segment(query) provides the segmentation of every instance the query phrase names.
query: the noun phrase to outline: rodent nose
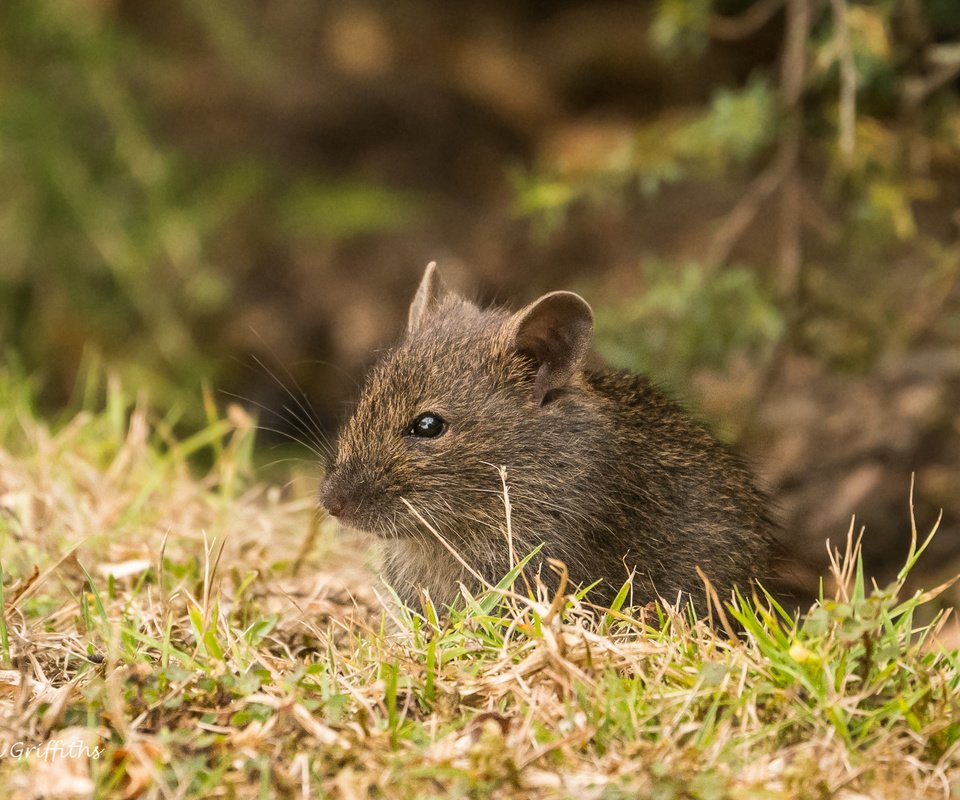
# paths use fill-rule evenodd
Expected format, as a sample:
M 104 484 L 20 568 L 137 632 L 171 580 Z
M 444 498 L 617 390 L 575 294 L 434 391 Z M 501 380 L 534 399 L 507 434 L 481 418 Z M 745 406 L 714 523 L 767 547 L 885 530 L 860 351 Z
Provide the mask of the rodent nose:
M 346 504 L 341 498 L 332 498 L 325 495 L 322 499 L 322 503 L 330 515 L 336 517 L 342 517 Z
M 340 517 L 347 513 L 351 505 L 350 492 L 345 489 L 338 481 L 328 479 L 323 482 L 320 493 L 320 502 L 327 510 L 330 515 L 336 517 Z

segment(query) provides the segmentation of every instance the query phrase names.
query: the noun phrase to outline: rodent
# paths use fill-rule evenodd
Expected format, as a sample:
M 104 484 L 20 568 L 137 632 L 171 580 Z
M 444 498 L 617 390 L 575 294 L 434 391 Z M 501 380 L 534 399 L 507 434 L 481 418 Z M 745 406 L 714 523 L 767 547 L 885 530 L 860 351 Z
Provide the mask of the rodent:
M 549 557 L 564 562 L 574 585 L 596 584 L 586 599 L 608 605 L 632 571 L 634 606 L 660 598 L 692 600 L 700 614 L 706 610 L 706 592 L 695 568 L 699 564 L 721 596 L 767 574 L 775 547 L 768 500 L 740 459 L 643 377 L 623 371 L 588 369 L 585 365 L 593 333 L 593 313 L 586 300 L 571 292 L 550 292 L 515 313 L 498 308 L 481 308 L 445 288 L 433 264 L 428 265 L 410 308 L 406 333 L 369 373 L 353 414 L 342 429 L 321 485 L 320 502 L 345 525 L 380 536 L 384 545 L 384 577 L 408 606 L 417 608 L 421 586 L 438 605 L 455 601 L 461 581 L 474 593 L 479 583 L 424 524 L 428 522 L 487 583 L 496 584 L 511 568 L 500 466 L 505 467 L 510 500 L 513 550 L 519 558 L 544 544 L 530 565 L 549 588 L 557 587 L 557 573 L 543 562 Z

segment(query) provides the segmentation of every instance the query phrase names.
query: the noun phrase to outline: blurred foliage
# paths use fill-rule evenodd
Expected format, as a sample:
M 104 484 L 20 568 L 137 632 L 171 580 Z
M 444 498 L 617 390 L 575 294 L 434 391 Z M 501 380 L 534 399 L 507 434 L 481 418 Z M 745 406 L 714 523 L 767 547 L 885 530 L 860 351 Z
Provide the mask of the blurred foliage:
M 416 195 L 393 190 L 388 187 L 361 183 L 330 183 L 302 182 L 290 190 L 282 205 L 281 218 L 284 229 L 290 233 L 308 236 L 338 237 L 403 228 L 420 213 L 422 202 Z
M 554 152 L 518 180 L 518 211 L 556 228 L 581 204 L 604 205 L 635 192 L 655 199 L 668 183 L 733 181 L 744 186 L 741 202 L 712 224 L 703 263 L 640 264 L 645 296 L 613 304 L 599 330 L 601 348 L 616 362 L 645 369 L 668 380 L 683 379 L 698 360 L 719 367 L 728 355 L 788 333 L 794 345 L 840 368 L 865 369 L 890 350 L 901 350 L 934 327 L 956 331 L 956 313 L 940 315 L 960 279 L 956 208 L 960 173 L 960 42 L 960 4 L 943 2 L 809 1 L 660 0 L 650 36 L 662 59 L 675 64 L 701 55 L 712 38 L 746 49 L 760 30 L 780 31 L 780 60 L 758 65 L 742 86 L 716 86 L 708 103 L 665 110 L 646 118 L 618 149 L 572 164 Z M 778 240 L 762 262 L 737 256 L 737 241 L 753 226 L 779 227 Z M 791 56 L 790 37 L 798 31 L 804 46 Z
M 783 318 L 769 290 L 762 285 L 754 271 L 738 266 L 710 274 L 698 263 L 678 265 L 649 260 L 643 266 L 645 290 L 639 295 L 599 310 L 597 316 L 597 335 L 602 355 L 614 365 L 656 376 L 674 386 L 684 386 L 688 376 L 696 369 L 721 369 L 733 353 L 760 359 L 769 354 L 782 333 Z
M 708 41 L 712 0 L 661 0 L 652 32 L 655 44 L 664 52 L 682 54 L 686 51 L 702 49 Z
M 957 343 L 960 321 L 951 301 L 960 278 L 955 209 L 960 205 L 960 5 L 952 0 L 660 0 L 654 4 L 486 4 L 467 19 L 442 13 L 443 3 L 361 3 L 342 6 L 259 2 L 142 4 L 132 0 L 8 0 L 0 5 L 0 350 L 17 354 L 50 402 L 64 402 L 84 364 L 94 370 L 102 355 L 129 386 L 146 386 L 161 405 L 194 397 L 201 378 L 218 384 L 250 342 L 235 331 L 274 324 L 302 347 L 284 347 L 283 357 L 309 354 L 346 364 L 388 337 L 377 323 L 390 317 L 402 279 L 391 278 L 413 254 L 470 256 L 497 264 L 507 292 L 517 257 L 553 268 L 550 232 L 567 232 L 582 209 L 596 210 L 594 240 L 605 236 L 603 210 L 636 215 L 679 188 L 723 187 L 733 196 L 727 211 L 707 220 L 703 208 L 690 211 L 702 239 L 671 250 L 649 232 L 650 247 L 637 247 L 629 291 L 620 260 L 620 289 L 599 317 L 599 348 L 613 360 L 683 387 L 691 371 L 722 368 L 733 354 L 763 363 L 779 340 L 841 369 L 865 370 L 891 350 L 902 350 L 926 336 Z M 620 51 L 606 19 L 639 33 Z M 742 247 L 751 229 L 774 230 L 759 247 Z M 359 263 L 371 267 L 357 291 L 347 284 Z M 590 263 L 587 255 L 566 262 L 565 278 Z M 511 196 L 517 226 L 500 225 Z M 423 39 L 447 36 L 444 47 L 422 48 Z M 598 139 L 593 125 L 615 121 Z M 496 266 L 487 266 L 483 280 L 492 285 Z M 339 313 L 353 297 L 354 316 Z
M 30 371 L 41 373 L 53 400 L 61 402 L 86 370 L 105 356 L 127 385 L 145 387 L 159 404 L 192 403 L 201 377 L 215 377 L 225 364 L 210 345 L 238 305 L 237 283 L 241 271 L 218 252 L 218 245 L 257 218 L 259 227 L 293 239 L 333 238 L 403 226 L 418 210 L 417 199 L 370 182 L 337 180 L 303 171 L 291 187 L 286 176 L 266 159 L 191 152 L 157 133 L 156 100 L 143 93 L 145 81 L 181 80 L 174 66 L 119 24 L 111 5 L 69 0 L 11 0 L 0 4 L 0 221 L 0 353 L 18 355 Z M 241 20 L 225 6 L 185 3 L 183 13 L 194 13 L 226 57 L 246 63 L 243 79 L 256 81 L 268 53 L 245 45 Z
M 226 171 L 197 181 L 190 164 L 154 143 L 127 71 L 133 58 L 128 43 L 80 4 L 13 1 L 0 11 L 0 180 L 7 189 L 0 200 L 0 301 L 15 313 L 1 322 L 4 341 L 23 353 L 32 366 L 59 360 L 78 363 L 83 346 L 114 345 L 113 353 L 143 384 L 160 370 L 179 378 L 208 368 L 187 323 L 221 309 L 230 297 L 230 282 L 205 260 L 205 244 L 251 190 L 251 180 L 241 171 Z
M 563 214 L 551 213 L 564 210 L 585 196 L 600 203 L 608 201 L 625 185 L 634 184 L 645 198 L 654 198 L 664 183 L 675 183 L 685 179 L 718 177 L 740 165 L 747 164 L 775 140 L 778 120 L 775 94 L 765 76 L 755 76 L 741 89 L 717 88 L 707 108 L 664 112 L 641 126 L 625 146 L 603 150 L 599 160 L 582 171 L 564 171 L 515 175 L 518 211 L 526 215 L 551 214 L 549 220 L 556 225 L 564 220 Z

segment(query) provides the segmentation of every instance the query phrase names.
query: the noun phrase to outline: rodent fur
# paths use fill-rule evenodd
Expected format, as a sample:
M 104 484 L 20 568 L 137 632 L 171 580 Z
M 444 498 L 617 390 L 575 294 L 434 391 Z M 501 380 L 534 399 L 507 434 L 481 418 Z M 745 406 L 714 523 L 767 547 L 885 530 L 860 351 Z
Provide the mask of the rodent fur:
M 543 542 L 534 570 L 548 557 L 564 562 L 575 585 L 602 581 L 589 594 L 590 601 L 607 604 L 633 570 L 633 603 L 640 605 L 661 597 L 673 603 L 681 595 L 705 612 L 705 590 L 695 568 L 699 564 L 723 598 L 732 587 L 766 575 L 774 545 L 767 500 L 739 459 L 643 377 L 622 371 L 588 371 L 584 366 L 593 329 L 591 310 L 583 298 L 568 292 L 552 292 L 518 312 L 480 308 L 443 287 L 431 263 L 411 306 L 407 334 L 369 373 L 352 418 L 344 425 L 321 487 L 321 502 L 347 525 L 381 536 L 384 543 L 384 577 L 405 603 L 416 608 L 420 586 L 440 605 L 454 602 L 461 581 L 475 591 L 477 582 L 409 509 L 404 499 L 487 581 L 494 584 L 511 569 L 500 466 L 507 468 L 514 551 L 521 557 Z M 448 425 L 442 435 L 428 439 L 406 435 L 412 419 L 430 410 Z M 555 588 L 556 573 L 543 564 L 540 578 Z

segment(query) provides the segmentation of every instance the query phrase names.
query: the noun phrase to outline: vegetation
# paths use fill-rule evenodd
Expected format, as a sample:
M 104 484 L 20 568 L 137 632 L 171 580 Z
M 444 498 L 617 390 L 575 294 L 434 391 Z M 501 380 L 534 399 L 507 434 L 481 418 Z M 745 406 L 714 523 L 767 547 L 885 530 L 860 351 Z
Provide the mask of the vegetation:
M 640 59 L 614 69 L 615 41 L 593 53 L 591 26 L 610 19 L 633 32 L 630 10 L 595 7 L 598 22 L 570 27 L 586 60 L 578 74 L 599 99 L 575 107 L 576 81 L 549 73 L 549 59 L 541 58 L 542 85 L 535 87 L 559 111 L 535 128 L 525 123 L 519 100 L 503 122 L 531 155 L 522 161 L 482 129 L 500 162 L 482 173 L 488 181 L 512 174 L 516 216 L 533 222 L 523 238 L 531 271 L 586 207 L 597 231 L 612 217 L 637 226 L 672 186 L 697 196 L 725 187 L 728 200 L 707 209 L 687 202 L 680 213 L 705 240 L 681 253 L 651 228 L 634 260 L 630 291 L 611 293 L 604 351 L 624 366 L 671 367 L 661 377 L 682 385 L 693 371 L 742 354 L 766 364 L 779 341 L 841 369 L 867 370 L 879 358 L 930 338 L 956 344 L 956 314 L 950 301 L 960 276 L 960 257 L 953 214 L 960 161 L 960 102 L 958 96 L 960 9 L 944 0 L 866 2 L 859 0 L 662 0 L 647 7 L 632 50 Z M 251 344 L 237 329 L 277 313 L 260 278 L 265 264 L 282 271 L 297 291 L 301 249 L 313 251 L 318 270 L 333 274 L 332 259 L 378 240 L 395 249 L 399 237 L 434 236 L 429 223 L 463 202 L 461 186 L 443 187 L 429 166 L 400 179 L 366 165 L 364 151 L 344 156 L 342 141 L 374 136 L 359 121 L 329 119 L 318 133 L 298 120 L 325 112 L 329 92 L 353 94 L 370 115 L 405 112 L 379 108 L 378 85 L 418 81 L 417 65 L 389 55 L 407 49 L 404 4 L 350 15 L 306 7 L 289 18 L 259 5 L 181 2 L 147 16 L 125 6 L 61 0 L 12 0 L 0 9 L 0 179 L 7 188 L 1 203 L 0 336 L 43 381 L 47 401 L 62 405 L 83 353 L 104 354 L 130 385 L 148 385 L 161 404 L 187 399 L 201 378 L 232 378 L 231 388 L 248 394 L 253 376 L 238 379 L 229 356 L 246 358 Z M 508 70 L 496 92 L 484 83 L 483 51 L 470 44 L 479 68 L 466 77 L 440 63 L 423 95 L 440 107 L 459 92 L 479 115 L 504 115 L 494 98 L 524 92 L 531 70 Z M 313 341 L 291 311 L 287 330 L 272 340 L 282 351 L 317 358 Z M 497 224 L 471 197 L 456 230 Z M 315 50 L 284 48 L 294 31 L 320 30 Z M 223 118 L 220 97 L 238 97 L 249 113 Z M 464 32 L 452 23 L 439 31 L 459 54 Z M 418 145 L 397 134 L 395 149 L 418 159 Z M 468 122 L 440 132 L 459 141 L 476 128 Z M 630 109 L 611 124 L 602 101 L 609 95 L 613 107 Z M 489 4 L 489 20 L 509 19 L 508 5 Z M 724 332 L 701 351 L 704 329 L 716 324 Z M 618 91 L 616 77 L 628 87 L 653 82 L 657 92 Z M 370 277 L 368 292 L 389 297 L 390 288 Z M 454 231 L 439 238 L 470 257 Z M 731 328 L 730 302 L 747 311 Z M 410 275 L 436 252 L 411 258 Z M 259 117 L 275 118 L 268 135 L 257 127 Z M 495 192 L 492 203 L 502 207 L 510 185 Z M 324 352 L 340 362 L 356 353 Z
M 235 254 L 234 248 L 274 247 L 268 235 L 295 241 L 311 237 L 341 238 L 398 227 L 415 215 L 416 198 L 370 181 L 313 176 L 303 171 L 291 181 L 279 165 L 242 152 L 211 158 L 172 144 L 156 131 L 157 122 L 160 93 L 143 94 L 143 82 L 183 80 L 181 64 L 167 61 L 123 26 L 107 7 L 64 0 L 15 0 L 0 7 L 0 181 L 9 189 L 0 200 L 0 310 L 0 340 L 40 379 L 49 406 L 62 406 L 77 375 L 104 357 L 127 384 L 146 387 L 159 405 L 178 405 L 193 426 L 203 422 L 190 402 L 201 379 L 216 379 L 236 366 L 229 356 L 247 357 L 220 344 L 223 329 L 235 321 L 250 260 Z M 194 23 L 222 32 L 237 24 L 226 10 L 204 12 L 199 4 L 184 11 Z M 260 232 L 258 243 L 242 240 L 246 228 Z M 228 38 L 216 36 L 216 47 L 230 48 Z M 240 74 L 254 82 L 255 65 Z
M 587 597 L 531 597 L 518 574 L 457 608 L 418 615 L 380 601 L 368 544 L 339 535 L 315 510 L 316 477 L 307 464 L 272 466 L 273 484 L 255 466 L 277 458 L 257 437 L 251 413 L 203 385 L 247 396 L 274 428 L 288 401 L 271 396 L 264 371 L 239 378 L 236 363 L 270 350 L 293 373 L 301 357 L 354 365 L 385 339 L 403 287 L 428 260 L 452 252 L 505 294 L 556 287 L 556 279 L 594 274 L 599 347 L 612 362 L 648 372 L 691 396 L 696 374 L 747 364 L 755 409 L 791 354 L 818 363 L 827 375 L 867 373 L 886 358 L 924 347 L 937 351 L 903 378 L 859 388 L 829 382 L 824 393 L 846 403 L 882 386 L 884 403 L 907 410 L 875 430 L 905 433 L 895 444 L 828 428 L 830 440 L 864 449 L 807 465 L 810 473 L 842 469 L 845 491 L 860 497 L 879 481 L 877 461 L 919 462 L 942 449 L 929 477 L 944 505 L 956 502 L 955 352 L 960 339 L 960 248 L 955 210 L 960 202 L 960 4 L 950 0 L 677 0 L 556 5 L 490 1 L 467 23 L 440 2 L 326 4 L 5 0 L 0 10 L 0 448 L 0 797 L 442 797 L 605 798 L 951 797 L 960 795 L 960 662 L 955 629 L 935 610 L 942 589 L 909 590 L 928 539 L 913 529 L 909 557 L 890 586 L 870 581 L 852 528 L 814 607 L 796 618 L 766 595 L 715 603 L 714 627 L 689 620 L 682 609 L 619 606 L 592 616 Z M 312 363 L 305 387 L 328 422 L 337 412 L 332 372 Z
M 893 586 L 870 586 L 851 538 L 834 557 L 835 587 L 798 620 L 768 597 L 738 598 L 714 612 L 716 630 L 667 608 L 624 608 L 625 594 L 609 611 L 591 617 L 588 598 L 529 596 L 515 570 L 495 591 L 465 599 L 459 610 L 422 616 L 376 601 L 364 548 L 332 539 L 325 523 L 317 525 L 309 483 L 282 488 L 258 484 L 251 473 L 252 424 L 237 407 L 211 416 L 207 428 L 185 441 L 169 437 L 169 426 L 111 382 L 104 410 L 84 409 L 54 430 L 35 418 L 26 385 L 3 375 L 0 428 L 0 544 L 4 581 L 0 646 L 3 726 L 0 792 L 10 798 L 43 797 L 561 797 L 758 798 L 875 794 L 937 798 L 960 790 L 960 655 L 937 642 L 945 618 L 921 625 L 918 616 L 940 590 L 906 595 L 902 583 L 926 544 L 914 534 L 910 558 Z M 187 461 L 202 448 L 210 451 L 213 467 L 194 478 Z
M 937 210 L 956 203 L 954 179 L 960 167 L 960 95 L 955 91 L 960 70 L 960 9 L 945 3 L 772 0 L 761 2 L 660 0 L 650 34 L 661 60 L 678 66 L 683 59 L 702 59 L 711 40 L 745 48 L 775 19 L 783 23 L 778 59 L 757 63 L 740 86 L 714 85 L 707 102 L 666 110 L 597 138 L 587 129 L 547 152 L 519 184 L 519 210 L 557 227 L 577 205 L 608 206 L 638 196 L 654 203 L 670 185 L 739 186 L 739 194 L 725 212 L 706 222 L 708 237 L 696 260 L 646 258 L 637 281 L 644 288 L 610 304 L 601 340 L 605 355 L 624 366 L 643 369 L 681 386 L 698 366 L 715 368 L 737 354 L 765 363 L 784 352 L 771 344 L 783 341 L 796 351 L 809 353 L 836 369 L 864 371 L 885 355 L 909 347 L 923 337 L 953 336 L 943 324 L 956 314 L 940 315 L 960 280 L 960 254 L 954 222 L 946 221 Z M 744 249 L 742 240 L 765 230 L 763 244 Z

